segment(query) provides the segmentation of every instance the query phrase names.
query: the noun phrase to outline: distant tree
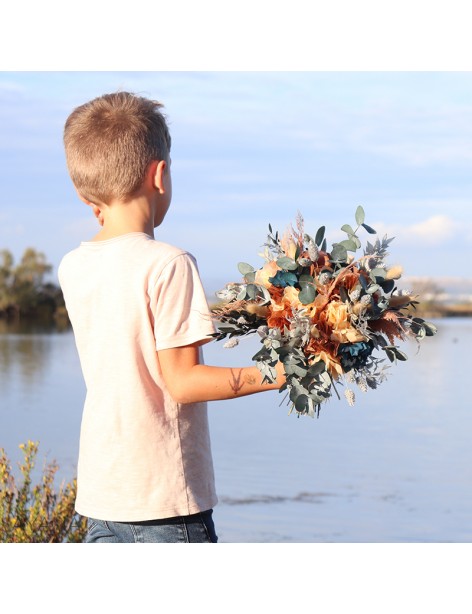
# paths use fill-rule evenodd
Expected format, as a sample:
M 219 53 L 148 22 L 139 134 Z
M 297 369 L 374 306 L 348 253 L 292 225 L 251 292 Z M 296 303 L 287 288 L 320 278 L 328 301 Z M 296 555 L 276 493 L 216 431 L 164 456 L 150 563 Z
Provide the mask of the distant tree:
M 44 276 L 52 270 L 51 265 L 46 262 L 45 255 L 32 248 L 27 248 L 22 257 L 21 261 L 14 271 L 13 284 L 13 294 L 18 311 L 23 312 L 32 312 L 38 305 L 44 282 Z
M 13 255 L 7 250 L 2 250 L 0 253 L 0 312 L 6 311 L 13 301 L 12 293 L 13 277 Z
M 20 262 L 15 266 L 12 254 L 7 250 L 0 251 L 0 313 L 31 315 L 37 313 L 39 308 L 53 314 L 58 306 L 63 307 L 64 303 L 60 288 L 54 284 L 45 281 L 45 276 L 52 271 L 52 266 L 48 263 L 44 254 L 33 248 L 27 248 L 24 252 Z

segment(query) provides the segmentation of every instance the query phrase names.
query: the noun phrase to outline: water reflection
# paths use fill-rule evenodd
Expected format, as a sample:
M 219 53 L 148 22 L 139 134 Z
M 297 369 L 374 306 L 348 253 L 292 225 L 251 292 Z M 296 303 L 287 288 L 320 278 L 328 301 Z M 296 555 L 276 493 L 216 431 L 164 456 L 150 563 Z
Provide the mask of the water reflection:
M 288 409 L 277 392 L 208 404 L 219 501 L 214 513 L 221 542 L 276 541 L 401 542 L 472 541 L 472 450 L 470 443 L 472 416 L 466 394 L 471 365 L 472 319 L 438 321 L 438 336 L 424 340 L 418 353 L 414 343 L 404 348 L 409 361 L 392 366 L 389 379 L 373 392 L 358 393 L 355 407 L 335 399 L 324 407 L 319 419 L 287 417 Z M 85 391 L 72 331 L 4 329 L 0 320 L 0 445 L 11 453 L 27 438 L 40 441 L 40 452 L 58 460 L 64 478 L 69 479 L 75 471 L 81 416 Z M 223 349 L 221 342 L 205 345 L 205 361 L 209 364 L 236 366 L 248 365 L 260 342 L 250 337 L 233 350 Z
M 391 542 L 400 541 L 439 542 L 443 541 L 472 542 L 472 449 L 470 445 L 472 417 L 466 395 L 466 388 L 471 366 L 472 319 L 437 320 L 439 332 L 436 337 L 425 339 L 418 353 L 415 343 L 404 346 L 409 361 L 391 366 L 389 378 L 376 391 L 356 392 L 357 400 L 353 408 L 334 398 L 323 408 L 319 419 L 295 418 L 277 406 L 281 398 L 271 393 L 212 405 L 210 416 L 218 489 L 222 503 L 214 511 L 222 541 L 330 541 Z M 222 350 L 215 345 L 208 346 L 205 357 L 208 364 L 220 359 L 221 364 L 244 365 L 259 345 L 248 340 L 233 350 Z M 328 493 L 330 497 L 299 498 L 301 492 Z
M 39 325 L 26 322 L 8 322 L 0 320 L 0 388 L 3 392 L 10 385 L 18 385 L 30 389 L 38 386 L 50 367 L 51 354 L 55 338 L 50 334 L 56 331 L 53 325 Z
M 84 397 L 84 388 L 79 363 L 71 330 L 59 332 L 54 325 L 23 323 L 7 323 L 0 320 L 0 447 L 4 448 L 14 464 L 22 458 L 18 446 L 30 439 L 39 442 L 38 466 L 42 466 L 42 459 L 56 459 L 61 466 L 60 477 L 69 480 L 75 472 L 81 411 Z

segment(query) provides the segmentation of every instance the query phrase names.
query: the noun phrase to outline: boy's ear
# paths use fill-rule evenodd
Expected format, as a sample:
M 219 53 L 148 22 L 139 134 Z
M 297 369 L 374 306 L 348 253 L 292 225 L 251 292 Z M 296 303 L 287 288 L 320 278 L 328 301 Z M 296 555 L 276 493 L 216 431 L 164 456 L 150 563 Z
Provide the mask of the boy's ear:
M 102 210 L 96 205 L 92 203 L 90 205 L 92 208 L 93 213 L 101 226 L 105 225 L 104 224 L 104 219 Z
M 167 172 L 167 163 L 164 159 L 159 161 L 155 161 L 151 164 L 150 169 L 150 173 L 153 186 L 155 188 L 162 194 L 165 193 L 164 173 Z

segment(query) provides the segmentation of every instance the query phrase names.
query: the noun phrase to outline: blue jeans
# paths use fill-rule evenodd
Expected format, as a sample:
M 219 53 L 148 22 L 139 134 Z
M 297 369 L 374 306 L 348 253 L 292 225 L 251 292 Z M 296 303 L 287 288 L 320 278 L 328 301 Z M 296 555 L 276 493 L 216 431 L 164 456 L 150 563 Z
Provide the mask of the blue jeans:
M 99 520 L 91 518 L 88 519 L 88 530 L 84 543 L 214 543 L 218 541 L 212 517 L 212 509 L 207 511 L 186 516 L 139 522 L 115 522 Z

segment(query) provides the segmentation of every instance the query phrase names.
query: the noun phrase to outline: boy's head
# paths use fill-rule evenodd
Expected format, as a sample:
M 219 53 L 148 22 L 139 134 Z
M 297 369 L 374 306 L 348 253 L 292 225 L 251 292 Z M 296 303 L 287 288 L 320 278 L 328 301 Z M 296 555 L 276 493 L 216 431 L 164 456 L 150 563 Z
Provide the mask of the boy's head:
M 165 118 L 161 112 L 162 104 L 127 92 L 119 92 L 101 96 L 76 108 L 67 119 L 64 131 L 64 141 L 67 164 L 72 181 L 81 196 L 90 202 L 108 204 L 113 201 L 125 201 L 131 198 L 142 186 L 147 169 L 152 161 L 169 160 L 171 139 Z

